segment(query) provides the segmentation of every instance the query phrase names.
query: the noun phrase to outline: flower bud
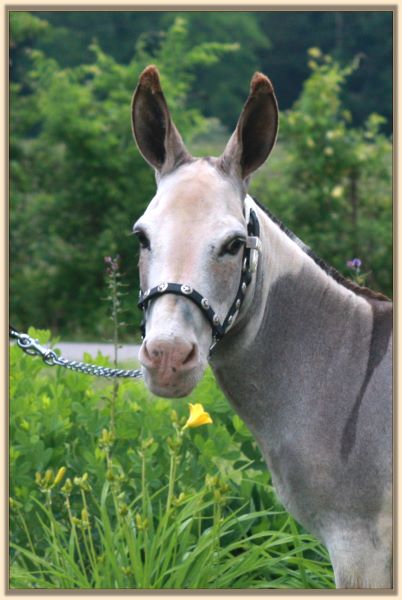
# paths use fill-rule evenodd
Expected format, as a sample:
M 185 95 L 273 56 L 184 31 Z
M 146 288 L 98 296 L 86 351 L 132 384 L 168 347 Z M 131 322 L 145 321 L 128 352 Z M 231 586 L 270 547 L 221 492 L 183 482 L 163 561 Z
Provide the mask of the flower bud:
M 67 479 L 64 485 L 61 489 L 61 492 L 66 495 L 70 495 L 73 487 L 73 485 L 70 478 L 67 478 Z
M 142 450 L 146 450 L 147 449 L 154 443 L 154 439 L 151 437 L 146 440 L 142 440 L 141 445 Z
M 52 483 L 54 478 L 54 474 L 52 469 L 48 469 L 45 473 L 44 480 L 46 484 L 50 484 Z
M 128 507 L 126 503 L 121 503 L 119 507 L 119 512 L 121 516 L 125 516 L 127 515 L 129 511 Z
M 54 481 L 54 485 L 58 485 L 61 482 L 65 475 L 66 471 L 66 467 L 62 466 L 64 467 L 59 468 Z
M 215 489 L 214 492 L 214 498 L 215 502 L 220 502 L 222 498 L 221 494 L 219 490 L 220 489 Z
M 137 513 L 135 516 L 135 520 L 136 526 L 139 531 L 146 529 L 148 525 L 148 519 L 143 519 L 141 515 L 142 514 Z

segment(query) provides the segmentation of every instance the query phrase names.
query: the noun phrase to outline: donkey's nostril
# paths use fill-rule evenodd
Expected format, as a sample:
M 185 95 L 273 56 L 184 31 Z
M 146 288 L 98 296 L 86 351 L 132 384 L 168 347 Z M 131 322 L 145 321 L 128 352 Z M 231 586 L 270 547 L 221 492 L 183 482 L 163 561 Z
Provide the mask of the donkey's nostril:
M 187 367 L 198 361 L 198 350 L 196 345 L 192 343 L 192 346 L 188 354 L 184 359 L 182 364 Z
M 144 341 L 141 347 L 139 355 L 140 362 L 147 368 L 160 373 L 178 374 L 190 370 L 198 364 L 199 360 L 199 352 L 198 347 L 195 343 L 182 339 L 151 338 Z
M 149 366 L 153 364 L 155 361 L 155 359 L 158 355 L 158 351 L 154 350 L 152 350 L 150 354 L 146 341 L 144 341 L 140 349 L 140 353 L 139 357 L 141 361 L 145 366 Z

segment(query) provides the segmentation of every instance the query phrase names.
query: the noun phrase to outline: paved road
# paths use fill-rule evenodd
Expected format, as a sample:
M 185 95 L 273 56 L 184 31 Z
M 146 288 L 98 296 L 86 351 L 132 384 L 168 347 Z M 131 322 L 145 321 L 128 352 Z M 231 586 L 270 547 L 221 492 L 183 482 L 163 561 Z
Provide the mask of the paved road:
M 72 360 L 82 360 L 84 352 L 90 353 L 92 357 L 96 357 L 98 351 L 112 359 L 114 355 L 114 349 L 112 344 L 102 343 L 94 343 L 84 342 L 80 343 L 72 342 L 60 342 L 55 346 L 60 350 L 63 357 Z M 123 345 L 118 351 L 118 360 L 119 362 L 138 358 L 138 354 L 140 346 L 136 345 Z

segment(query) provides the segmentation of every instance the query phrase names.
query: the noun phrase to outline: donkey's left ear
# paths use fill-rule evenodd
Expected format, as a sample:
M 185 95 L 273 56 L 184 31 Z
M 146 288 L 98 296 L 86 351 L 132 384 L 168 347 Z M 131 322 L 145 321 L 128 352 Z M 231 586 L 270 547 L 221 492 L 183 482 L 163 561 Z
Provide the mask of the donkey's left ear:
M 272 84 L 264 74 L 256 72 L 251 80 L 250 93 L 239 119 L 236 128 L 229 141 L 221 158 L 221 166 L 224 171 L 238 174 L 245 181 L 257 168 L 261 166 L 268 157 L 274 145 L 278 129 L 278 108 Z
M 132 119 L 133 133 L 139 149 L 146 161 L 153 166 L 158 175 L 171 171 L 187 160 L 191 158 L 185 147 L 181 137 L 172 120 L 162 91 L 158 69 L 153 65 L 149 65 L 141 74 L 132 101 Z

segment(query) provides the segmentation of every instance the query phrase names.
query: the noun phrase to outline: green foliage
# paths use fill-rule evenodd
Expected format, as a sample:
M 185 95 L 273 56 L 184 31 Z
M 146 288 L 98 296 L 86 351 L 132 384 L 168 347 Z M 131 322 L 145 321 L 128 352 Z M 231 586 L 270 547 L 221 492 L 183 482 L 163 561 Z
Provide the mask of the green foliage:
M 221 123 L 205 115 L 229 115 L 235 105 L 237 115 L 245 96 L 246 71 L 254 63 L 254 51 L 269 43 L 250 13 L 186 13 L 158 13 L 154 28 L 146 27 L 147 17 L 142 15 L 143 31 L 138 25 L 130 60 L 122 64 L 93 41 L 88 49 L 88 63 L 66 59 L 63 66 L 38 46 L 50 49 L 59 31 L 38 15 L 19 11 L 11 14 L 12 73 L 17 73 L 11 86 L 10 199 L 11 292 L 10 299 L 12 323 L 22 329 L 30 322 L 66 336 L 100 338 L 105 330 L 105 314 L 100 299 L 106 295 L 103 273 L 103 256 L 118 254 L 131 291 L 124 303 L 131 328 L 125 337 L 138 335 L 140 313 L 129 299 L 137 296 L 138 285 L 136 241 L 130 236 L 132 225 L 145 208 L 155 191 L 152 171 L 140 156 L 132 140 L 129 112 L 132 91 L 145 64 L 157 62 L 173 116 L 187 143 L 213 150 L 217 137 L 229 138 Z M 310 74 L 294 107 L 282 115 L 279 142 L 269 162 L 252 181 L 251 191 L 321 256 L 344 273 L 347 259 L 361 258 L 368 285 L 392 295 L 391 176 L 391 140 L 381 132 L 383 118 L 374 113 L 358 128 L 353 125 L 344 101 L 351 79 L 363 68 L 359 65 L 343 67 L 315 46 L 310 57 Z M 107 33 L 106 42 L 111 46 L 112 30 L 121 20 L 114 12 L 109 23 L 102 14 L 87 18 Z M 66 31 L 77 25 L 74 15 L 65 16 Z M 291 18 L 301 26 L 310 24 L 310 15 Z M 278 18 L 272 13 L 262 15 L 262 23 L 276 23 Z M 230 35 L 228 25 L 236 25 L 236 37 Z M 274 80 L 280 103 L 282 91 Z M 229 84 L 236 71 L 236 83 Z M 82 45 L 84 37 L 74 42 Z
M 11 309 L 16 327 L 31 322 L 41 327 L 50 324 L 55 331 L 90 332 L 98 337 L 103 329 L 103 309 L 98 300 L 103 294 L 103 259 L 104 255 L 120 254 L 124 272 L 137 290 L 136 245 L 130 234 L 132 225 L 143 211 L 155 189 L 152 171 L 139 154 L 132 139 L 130 120 L 131 96 L 141 71 L 150 61 L 158 63 L 173 115 L 184 136 L 190 141 L 194 134 L 207 130 L 209 123 L 197 109 L 188 109 L 186 101 L 192 79 L 192 66 L 201 64 L 208 65 L 235 49 L 233 45 L 210 43 L 194 45 L 189 38 L 186 22 L 178 17 L 166 33 L 163 43 L 154 55 L 150 55 L 140 40 L 133 58 L 127 66 L 119 64 L 95 43 L 90 46 L 95 60 L 91 63 L 63 69 L 55 61 L 37 50 L 30 51 L 31 66 L 25 75 L 24 87 L 30 93 L 22 93 L 21 84 L 13 85 L 11 108 L 11 255 Z M 24 17 L 25 13 L 15 13 L 13 31 Z M 140 316 L 136 310 L 130 317 L 131 324 L 138 326 Z
M 239 110 L 245 99 L 245 93 L 252 73 L 262 67 L 257 56 L 258 52 L 270 47 L 270 34 L 261 27 L 259 20 L 255 14 L 247 12 L 199 12 L 195 12 L 181 13 L 187 20 L 191 39 L 200 44 L 206 40 L 212 40 L 237 47 L 238 51 L 225 58 L 208 65 L 198 64 L 194 68 L 195 82 L 191 90 L 191 103 L 201 111 L 205 116 L 218 118 L 228 129 L 234 128 L 238 118 Z M 173 19 L 173 13 L 167 13 L 163 20 L 163 24 L 167 24 Z
M 384 118 L 376 114 L 371 114 L 362 128 L 352 128 L 350 113 L 344 108 L 341 98 L 347 79 L 358 66 L 357 61 L 343 68 L 315 47 L 309 50 L 311 73 L 297 102 L 281 119 L 279 153 L 252 186 L 252 192 L 275 213 L 306 243 L 320 256 L 343 273 L 349 274 L 346 267 L 347 260 L 357 256 L 362 260 L 364 269 L 369 271 L 367 282 L 369 286 L 392 295 L 392 146 L 390 140 L 379 131 Z
M 34 40 L 35 47 L 54 57 L 62 67 L 71 67 L 90 60 L 89 45 L 95 39 L 100 41 L 103 49 L 120 63 L 127 64 L 131 61 L 135 46 L 140 40 L 152 54 L 163 42 L 165 34 L 178 14 L 187 20 L 191 39 L 196 45 L 208 41 L 239 44 L 239 51 L 230 56 L 230 60 L 220 61 L 205 69 L 202 64 L 195 67 L 196 79 L 191 91 L 191 105 L 197 107 L 206 116 L 218 117 L 226 127 L 233 128 L 238 115 L 239 106 L 244 100 L 244 84 L 249 80 L 253 70 L 261 70 L 270 76 L 275 85 L 282 110 L 289 108 L 299 95 L 302 84 L 309 74 L 304 55 L 309 47 L 318 46 L 344 64 L 358 54 L 362 57 L 362 68 L 354 72 L 344 93 L 346 105 L 352 112 L 355 122 L 361 125 L 370 113 L 378 112 L 387 118 L 386 131 L 392 129 L 392 74 L 393 14 L 391 10 L 328 11 L 190 11 L 178 13 L 174 11 L 86 11 L 33 11 L 29 14 L 48 22 L 53 26 Z M 25 64 L 23 48 L 13 51 L 13 81 L 21 74 L 20 67 Z
M 309 75 L 309 69 L 305 59 L 306 53 L 310 47 L 318 47 L 342 64 L 348 64 L 358 55 L 361 60 L 361 66 L 350 75 L 347 86 L 343 90 L 342 98 L 347 109 L 351 111 L 355 123 L 361 126 L 371 113 L 378 112 L 386 117 L 386 123 L 382 128 L 388 132 L 392 131 L 392 81 L 393 19 L 392 11 L 380 10 L 346 11 L 342 10 L 290 11 L 279 11 L 257 12 L 260 27 L 265 32 L 271 42 L 269 47 L 259 49 L 257 56 L 262 68 L 272 78 L 282 110 L 290 108 L 299 96 L 304 81 Z
M 201 402 L 213 418 L 213 424 L 191 429 L 184 429 L 188 413 L 187 401 L 170 401 L 151 397 L 142 383 L 125 381 L 118 386 L 112 426 L 111 401 L 113 394 L 112 384 L 58 368 L 50 371 L 39 359 L 28 357 L 13 345 L 10 354 L 10 449 L 11 565 L 10 580 L 12 588 L 161 588 L 333 588 L 333 577 L 326 552 L 315 539 L 298 527 L 277 501 L 261 456 L 254 440 L 238 416 L 230 409 L 209 372 L 188 400 L 193 403 Z M 49 332 L 33 330 L 29 333 L 44 343 L 49 342 Z M 107 359 L 98 355 L 96 363 L 107 364 Z
M 32 40 L 45 32 L 48 26 L 47 22 L 27 12 L 18 12 L 10 12 L 10 23 L 11 43 L 11 47 L 15 47 L 19 44 L 28 40 Z

